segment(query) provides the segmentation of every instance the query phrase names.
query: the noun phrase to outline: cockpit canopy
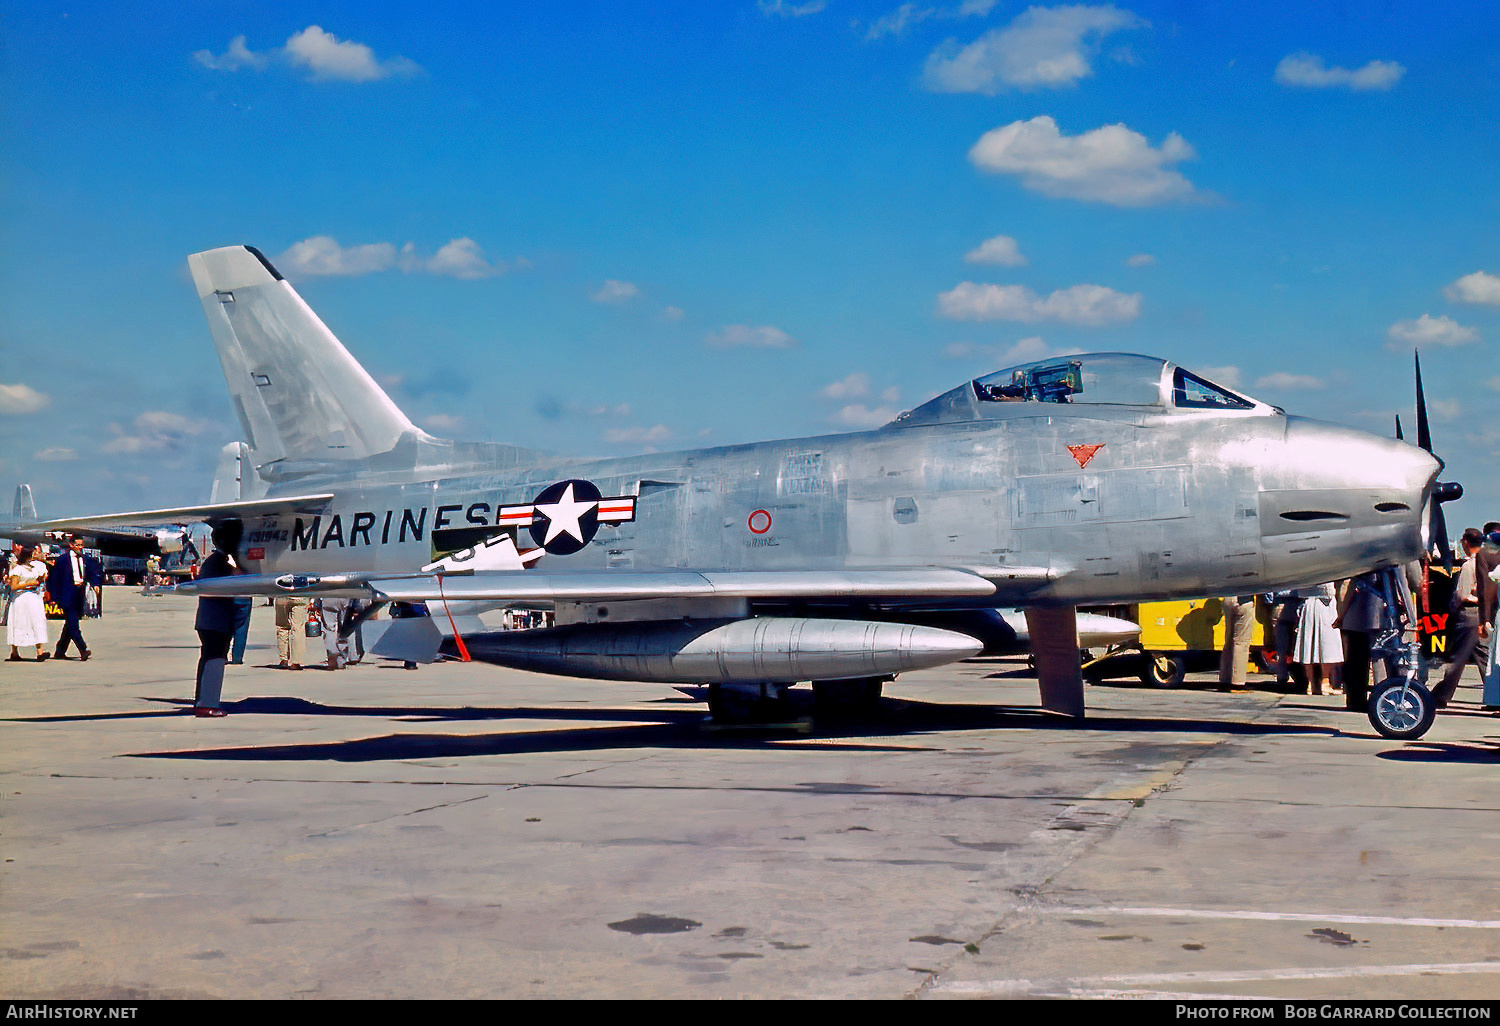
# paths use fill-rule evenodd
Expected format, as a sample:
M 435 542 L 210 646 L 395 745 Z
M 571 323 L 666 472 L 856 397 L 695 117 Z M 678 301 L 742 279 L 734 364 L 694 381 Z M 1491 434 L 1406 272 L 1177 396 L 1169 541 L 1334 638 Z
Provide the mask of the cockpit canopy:
M 1097 353 L 1065 356 L 1007 368 L 971 381 L 899 417 L 894 423 L 903 425 L 997 418 L 1015 410 L 1010 404 L 1082 404 L 1135 407 L 1156 407 L 1164 411 L 1274 412 L 1271 407 L 1238 394 L 1163 359 L 1127 353 Z

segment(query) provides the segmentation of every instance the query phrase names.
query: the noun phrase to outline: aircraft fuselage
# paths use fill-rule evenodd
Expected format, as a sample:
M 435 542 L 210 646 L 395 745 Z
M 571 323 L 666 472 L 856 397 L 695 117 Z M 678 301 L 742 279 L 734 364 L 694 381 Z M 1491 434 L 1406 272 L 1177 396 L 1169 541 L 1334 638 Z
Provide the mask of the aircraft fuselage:
M 444 469 L 485 462 L 485 446 L 425 441 L 409 471 L 351 465 L 337 478 L 301 477 L 291 489 L 326 489 L 337 496 L 326 513 L 247 522 L 242 552 L 250 573 L 412 569 L 501 532 L 513 536 L 520 550 L 537 549 L 545 537 L 530 509 L 549 487 L 568 481 L 590 482 L 600 494 L 575 533 L 590 536 L 577 552 L 565 553 L 575 535 L 560 529 L 536 565 L 546 569 L 713 567 L 734 570 L 958 566 L 990 576 L 1011 567 L 1049 567 L 1052 579 L 1037 582 L 1033 602 L 1103 602 L 1249 592 L 1306 584 L 1415 558 L 1422 550 L 1421 509 L 1437 463 L 1413 446 L 1328 424 L 1276 414 L 1165 413 L 1133 407 L 1014 405 L 990 420 L 889 426 L 875 431 L 602 460 L 504 459 L 511 447 L 496 446 L 490 465 L 512 463 L 508 469 L 466 473 Z

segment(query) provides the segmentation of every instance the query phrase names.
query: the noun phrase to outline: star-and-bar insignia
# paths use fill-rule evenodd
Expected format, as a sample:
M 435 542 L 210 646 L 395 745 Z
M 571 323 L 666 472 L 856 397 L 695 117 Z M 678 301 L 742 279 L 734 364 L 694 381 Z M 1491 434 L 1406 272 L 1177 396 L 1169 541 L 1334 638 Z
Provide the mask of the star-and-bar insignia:
M 1066 447 L 1081 469 L 1085 468 L 1105 443 L 1077 445 L 1070 445 Z
M 496 518 L 499 526 L 528 527 L 535 543 L 551 554 L 566 555 L 579 551 L 592 540 L 601 524 L 612 524 L 634 520 L 635 496 L 603 497 L 596 486 L 587 481 L 574 479 L 556 483 L 543 490 L 531 504 L 501 507 Z

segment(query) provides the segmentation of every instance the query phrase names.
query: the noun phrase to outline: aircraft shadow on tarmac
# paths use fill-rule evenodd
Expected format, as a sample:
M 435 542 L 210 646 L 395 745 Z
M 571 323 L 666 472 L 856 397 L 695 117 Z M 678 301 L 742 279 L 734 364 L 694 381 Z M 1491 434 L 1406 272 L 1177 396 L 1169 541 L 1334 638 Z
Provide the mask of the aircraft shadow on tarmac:
M 1460 743 L 1418 741 L 1390 751 L 1379 753 L 1380 758 L 1393 761 L 1429 764 L 1500 764 L 1500 742 L 1488 741 Z
M 530 708 L 329 706 L 294 697 L 264 696 L 224 704 L 230 715 L 313 715 L 373 717 L 425 723 L 495 720 L 629 721 L 619 726 L 571 726 L 553 730 L 480 734 L 404 733 L 320 743 L 124 753 L 133 757 L 210 760 L 358 762 L 649 748 L 827 750 L 827 741 L 843 741 L 841 751 L 899 751 L 913 746 L 892 741 L 943 732 L 982 729 L 1019 729 L 1160 734 L 1214 734 L 1251 737 L 1272 735 L 1339 734 L 1334 728 L 1307 725 L 1257 724 L 1209 719 L 1095 717 L 1079 722 L 1026 708 L 884 699 L 876 713 L 863 716 L 822 717 L 779 726 L 708 729 L 703 709 Z M 809 695 L 806 705 L 794 705 L 793 712 L 802 717 L 812 707 Z

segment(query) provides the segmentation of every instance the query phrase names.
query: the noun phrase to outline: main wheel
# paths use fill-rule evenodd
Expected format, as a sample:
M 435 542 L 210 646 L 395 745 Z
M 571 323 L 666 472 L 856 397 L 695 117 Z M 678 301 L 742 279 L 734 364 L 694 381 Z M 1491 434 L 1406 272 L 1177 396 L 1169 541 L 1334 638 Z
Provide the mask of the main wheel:
M 787 718 L 789 707 L 786 695 L 790 684 L 735 685 L 714 683 L 709 686 L 708 706 L 711 718 L 716 722 L 728 724 L 776 722 Z
M 1142 679 L 1144 683 L 1164 688 L 1179 686 L 1185 680 L 1186 668 L 1186 661 L 1183 655 L 1167 653 L 1147 653 L 1146 667 L 1142 673 Z
M 1436 707 L 1432 695 L 1425 686 L 1415 681 L 1407 682 L 1401 679 L 1391 679 L 1376 686 L 1371 690 L 1368 708 L 1368 718 L 1377 731 L 1386 738 L 1397 740 L 1414 740 L 1424 735 L 1435 720 Z

